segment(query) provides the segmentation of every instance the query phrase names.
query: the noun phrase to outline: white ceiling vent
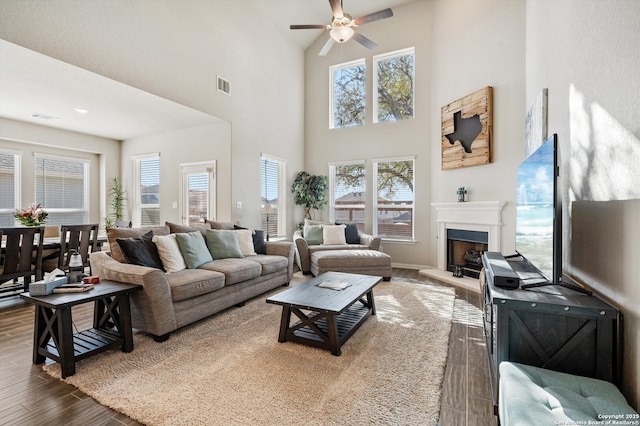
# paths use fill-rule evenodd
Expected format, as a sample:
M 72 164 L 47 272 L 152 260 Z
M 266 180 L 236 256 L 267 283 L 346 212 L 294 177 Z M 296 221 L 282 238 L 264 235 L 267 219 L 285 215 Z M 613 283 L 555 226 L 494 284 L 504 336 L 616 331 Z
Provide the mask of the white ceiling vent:
M 230 95 L 230 82 L 227 80 L 219 76 L 217 76 L 217 89 L 222 92 L 228 95 Z

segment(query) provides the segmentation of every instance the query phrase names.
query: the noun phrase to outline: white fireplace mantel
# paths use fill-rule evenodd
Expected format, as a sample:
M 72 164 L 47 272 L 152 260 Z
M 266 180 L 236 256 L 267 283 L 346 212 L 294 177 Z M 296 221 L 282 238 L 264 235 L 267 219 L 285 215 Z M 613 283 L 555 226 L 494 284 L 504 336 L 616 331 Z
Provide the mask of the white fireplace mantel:
M 438 225 L 438 250 L 437 257 L 438 261 L 437 268 L 442 271 L 446 270 L 447 252 L 447 229 L 457 229 L 474 231 L 487 232 L 488 236 L 488 251 L 500 251 L 501 241 L 501 228 L 502 224 L 501 215 L 502 210 L 506 203 L 498 201 L 484 201 L 482 202 L 433 203 L 431 205 L 436 211 L 436 222 Z

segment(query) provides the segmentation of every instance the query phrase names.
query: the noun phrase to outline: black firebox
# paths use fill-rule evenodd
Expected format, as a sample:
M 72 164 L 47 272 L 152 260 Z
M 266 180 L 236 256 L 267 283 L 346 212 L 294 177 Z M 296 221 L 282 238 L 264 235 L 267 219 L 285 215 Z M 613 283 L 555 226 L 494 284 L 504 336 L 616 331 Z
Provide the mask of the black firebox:
M 454 229 L 447 229 L 447 270 L 453 272 L 459 267 L 463 275 L 475 278 L 479 278 L 482 267 L 482 262 L 481 257 L 483 252 L 488 250 L 488 232 Z

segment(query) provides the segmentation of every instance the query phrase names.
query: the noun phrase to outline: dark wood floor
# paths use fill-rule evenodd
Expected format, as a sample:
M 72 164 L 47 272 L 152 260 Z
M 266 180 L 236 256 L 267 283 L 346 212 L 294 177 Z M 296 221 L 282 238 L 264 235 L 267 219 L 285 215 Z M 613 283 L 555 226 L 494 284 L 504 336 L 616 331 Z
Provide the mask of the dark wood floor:
M 137 425 L 138 423 L 123 415 L 101 405 L 72 386 L 52 378 L 40 370 L 41 366 L 32 364 L 32 349 L 34 310 L 32 305 L 26 304 L 18 297 L 0 299 L 0 425 Z M 443 387 L 440 425 L 497 425 L 497 420 L 493 415 L 485 349 L 482 333 L 480 298 L 478 294 L 456 287 L 456 296 L 447 365 Z M 92 304 L 86 304 L 75 308 L 73 317 L 76 326 L 79 330 L 90 328 L 92 319 Z M 394 279 L 421 282 L 428 281 L 413 270 L 394 269 Z

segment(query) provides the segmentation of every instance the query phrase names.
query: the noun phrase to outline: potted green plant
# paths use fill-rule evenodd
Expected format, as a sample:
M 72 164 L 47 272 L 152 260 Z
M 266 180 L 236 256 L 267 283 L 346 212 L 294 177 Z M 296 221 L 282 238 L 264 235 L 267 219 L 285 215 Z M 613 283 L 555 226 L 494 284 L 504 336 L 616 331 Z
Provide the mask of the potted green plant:
M 117 176 L 111 179 L 111 184 L 109 188 L 108 196 L 110 197 L 110 205 L 112 209 L 112 213 L 105 218 L 105 227 L 113 227 L 117 222 L 124 220 L 123 211 L 124 207 L 124 203 L 126 200 L 125 193 L 120 180 Z
M 326 205 L 328 201 L 326 197 L 326 193 L 328 188 L 328 176 L 323 176 L 311 175 L 305 171 L 301 171 L 297 175 L 291 187 L 291 191 L 295 196 L 295 204 L 304 207 L 304 219 L 313 219 L 311 211 L 320 209 Z

